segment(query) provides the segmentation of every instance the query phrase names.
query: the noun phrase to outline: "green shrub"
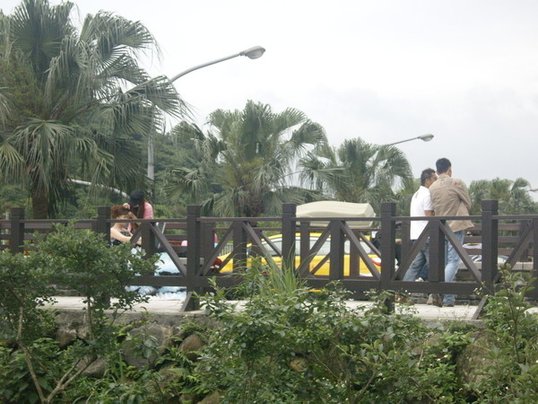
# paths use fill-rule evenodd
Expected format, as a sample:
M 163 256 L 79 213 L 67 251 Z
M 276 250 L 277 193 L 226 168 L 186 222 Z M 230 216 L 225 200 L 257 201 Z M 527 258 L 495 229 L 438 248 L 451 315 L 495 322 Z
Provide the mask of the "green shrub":
M 486 329 L 477 337 L 477 342 L 481 347 L 480 354 L 483 358 L 483 365 L 476 369 L 472 382 L 467 387 L 480 402 L 538 402 L 538 316 L 534 314 L 528 314 L 528 310 L 531 306 L 526 297 L 532 289 L 534 278 L 522 272 L 511 271 L 506 268 L 501 268 L 502 277 L 495 295 L 487 297 L 487 304 L 485 308 L 485 319 Z
M 43 265 L 43 261 L 36 255 L 25 256 L 21 254 L 13 254 L 4 250 L 0 255 L 0 313 L 0 340 L 9 341 L 17 340 L 27 342 L 39 337 L 46 335 L 50 332 L 52 325 L 52 318 L 48 312 L 40 309 L 45 303 L 52 301 L 53 290 L 50 285 L 51 272 L 49 267 Z
M 317 291 L 308 290 L 298 281 L 293 282 L 286 271 L 266 267 L 266 272 L 251 280 L 260 286 L 260 293 L 250 296 L 241 312 L 231 309 L 222 297 L 224 292 L 218 289 L 212 297 L 206 297 L 206 306 L 219 325 L 210 336 L 208 344 L 196 368 L 197 378 L 202 381 L 198 391 L 205 393 L 220 392 L 223 402 L 404 402 L 423 401 L 448 402 L 458 394 L 457 379 L 455 371 L 455 356 L 468 341 L 464 336 L 450 338 L 443 333 L 426 328 L 420 320 L 411 315 L 386 315 L 381 296 L 371 309 L 351 310 L 345 305 L 346 294 L 336 285 Z M 437 342 L 425 344 L 429 339 Z
M 105 314 L 106 309 L 125 310 L 141 298 L 123 288 L 136 274 L 152 270 L 153 263 L 131 253 L 129 247 L 108 247 L 104 240 L 93 233 L 61 226 L 28 256 L 0 254 L 0 286 L 7 292 L 0 295 L 0 320 L 2 324 L 0 354 L 0 402 L 46 402 L 54 399 L 65 402 L 196 402 L 210 395 L 224 403 L 281 403 L 312 402 L 345 403 L 411 402 L 424 403 L 493 402 L 536 402 L 538 398 L 538 318 L 527 311 L 530 305 L 526 298 L 533 280 L 522 274 L 505 272 L 497 294 L 488 298 L 483 328 L 455 321 L 430 328 L 410 312 L 400 314 L 387 312 L 387 292 L 374 295 L 374 303 L 352 311 L 345 302 L 350 296 L 336 283 L 319 290 L 311 290 L 291 271 L 261 265 L 245 272 L 245 283 L 232 291 L 218 288 L 213 281 L 214 293 L 201 298 L 212 321 L 186 324 L 152 367 L 136 368 L 125 363 L 120 351 L 121 341 L 137 338 L 141 348 L 151 355 L 157 349 L 150 337 L 130 335 L 131 324 L 119 330 Z M 85 295 L 92 332 L 63 349 L 49 337 L 52 322 L 41 307 L 51 296 L 50 283 L 61 284 Z M 97 358 L 105 360 L 104 377 L 96 378 L 83 374 L 84 367 Z M 182 350 L 180 344 L 192 333 L 199 334 L 206 345 L 196 352 Z M 247 298 L 242 309 L 232 308 L 226 298 L 230 294 Z
M 2 326 L 2 338 L 19 349 L 14 351 L 3 350 L 0 373 L 18 372 L 20 383 L 15 390 L 7 383 L 0 385 L 0 398 L 4 401 L 12 402 L 18 393 L 22 397 L 39 397 L 40 402 L 48 402 L 65 391 L 95 359 L 109 355 L 117 350 L 117 329 L 112 325 L 117 311 L 129 309 L 134 303 L 144 300 L 138 294 L 125 290 L 136 275 L 155 271 L 155 259 L 144 260 L 141 252 L 133 254 L 128 246 L 109 247 L 108 242 L 100 235 L 88 230 L 76 230 L 72 224 L 58 227 L 37 244 L 37 248 L 27 255 L 0 253 L 0 288 L 4 291 L 0 295 L 0 322 Z M 84 297 L 87 313 L 87 335 L 81 337 L 67 349 L 61 351 L 53 340 L 41 338 L 49 332 L 52 324 L 50 312 L 41 309 L 44 303 L 51 300 L 52 284 L 63 286 L 78 292 Z M 104 314 L 107 309 L 113 309 L 113 315 L 111 320 Z M 21 358 L 24 359 L 25 371 L 21 371 Z

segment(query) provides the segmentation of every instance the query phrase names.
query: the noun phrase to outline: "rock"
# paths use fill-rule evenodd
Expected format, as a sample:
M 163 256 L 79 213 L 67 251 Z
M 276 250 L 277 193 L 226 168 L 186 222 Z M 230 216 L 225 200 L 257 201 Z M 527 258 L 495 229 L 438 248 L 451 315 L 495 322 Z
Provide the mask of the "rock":
M 89 334 L 87 312 L 83 311 L 78 312 L 74 311 L 58 312 L 54 321 L 58 324 L 57 337 L 62 334 L 66 334 L 61 337 L 65 338 L 65 343 L 69 344 L 73 340 L 69 341 L 70 335 L 85 340 L 88 338 Z
M 77 331 L 74 329 L 62 326 L 56 330 L 56 340 L 58 341 L 59 347 L 63 349 L 64 348 L 71 344 L 72 342 L 76 340 L 77 336 Z
M 197 352 L 203 347 L 204 343 L 198 335 L 194 333 L 188 336 L 184 339 L 180 345 L 179 349 L 191 360 L 196 360 L 198 356 Z
M 87 367 L 82 371 L 83 375 L 90 377 L 97 378 L 101 378 L 104 376 L 106 368 L 106 361 L 102 358 L 98 358 L 94 359 L 89 357 L 85 357 L 87 358 L 82 359 L 78 365 L 79 368 Z
M 198 403 L 200 404 L 219 404 L 220 402 L 220 393 L 217 391 L 214 392 L 207 396 Z
M 130 332 L 129 336 L 121 345 L 124 360 L 130 365 L 134 366 L 140 369 L 147 366 L 153 366 L 159 355 L 169 346 L 172 333 L 171 328 L 157 324 L 147 324 L 134 329 Z

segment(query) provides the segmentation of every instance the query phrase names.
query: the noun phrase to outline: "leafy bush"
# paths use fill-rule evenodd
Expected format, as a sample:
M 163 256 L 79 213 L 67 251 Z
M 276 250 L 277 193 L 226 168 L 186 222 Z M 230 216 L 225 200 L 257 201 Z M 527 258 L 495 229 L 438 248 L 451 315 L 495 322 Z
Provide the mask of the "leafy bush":
M 117 351 L 116 329 L 105 314 L 105 310 L 113 308 L 113 313 L 130 308 L 143 298 L 135 293 L 127 291 L 126 287 L 137 274 L 146 273 L 155 269 L 155 260 L 144 260 L 141 252 L 132 254 L 128 246 L 109 247 L 108 242 L 100 235 L 87 230 L 76 230 L 73 225 L 58 226 L 27 255 L 0 253 L 0 288 L 4 291 L 0 296 L 0 322 L 2 326 L 2 339 L 20 349 L 13 351 L 2 348 L 0 373 L 18 372 L 20 382 L 15 389 L 8 384 L 0 386 L 0 399 L 13 403 L 20 398 L 39 397 L 40 402 L 48 402 L 61 393 L 90 365 L 99 357 L 105 357 L 111 352 Z M 60 350 L 55 341 L 43 337 L 49 332 L 52 322 L 49 311 L 40 310 L 44 303 L 51 300 L 52 284 L 61 285 L 77 291 L 85 298 L 88 322 L 86 336 L 82 336 L 66 350 Z M 22 372 L 22 357 L 26 369 Z
M 371 305 L 353 310 L 345 303 L 350 296 L 335 283 L 317 291 L 308 289 L 293 271 L 261 265 L 245 273 L 245 283 L 233 290 L 219 289 L 213 281 L 214 293 L 201 298 L 212 321 L 186 324 L 152 366 L 128 366 L 121 351 L 122 341 L 135 342 L 146 355 L 155 355 L 157 348 L 150 335 L 132 332 L 133 324 L 117 329 L 104 310 L 125 310 L 141 298 L 124 289 L 136 273 L 152 270 L 152 261 L 143 261 L 140 253 L 133 255 L 128 247 L 110 248 L 100 236 L 68 227 L 59 227 L 29 256 L 0 254 L 0 286 L 7 292 L 0 295 L 0 320 L 2 324 L 0 354 L 0 400 L 7 402 L 48 402 L 55 400 L 70 402 L 196 402 L 208 396 L 226 403 L 320 402 L 337 403 L 417 402 L 423 403 L 482 402 L 536 402 L 538 398 L 538 318 L 527 311 L 530 305 L 526 298 L 534 280 L 520 273 L 504 272 L 497 294 L 488 298 L 484 328 L 453 321 L 430 328 L 410 312 L 387 313 L 386 292 L 375 295 Z M 41 306 L 50 299 L 52 281 L 76 290 L 85 295 L 92 331 L 62 350 L 49 336 L 52 322 Z M 104 362 L 103 375 L 97 379 L 82 372 L 98 358 Z M 230 294 L 247 297 L 243 308 L 233 308 L 226 299 Z M 189 350 L 184 349 L 184 342 L 196 334 L 202 342 Z
M 529 314 L 528 310 L 531 306 L 526 297 L 533 288 L 534 278 L 527 274 L 503 268 L 501 272 L 502 277 L 496 294 L 488 297 L 485 318 L 486 329 L 476 337 L 475 345 L 480 347 L 479 354 L 483 359 L 481 365 L 474 369 L 475 373 L 467 387 L 478 401 L 485 402 L 534 402 L 538 401 L 538 316 L 534 314 Z
M 43 261 L 36 255 L 25 256 L 21 254 L 14 255 L 7 251 L 2 251 L 0 255 L 0 304 L 0 340 L 12 340 L 29 341 L 38 337 L 48 334 L 52 325 L 52 319 L 49 313 L 40 309 L 45 303 L 50 302 L 53 291 L 50 285 L 51 269 L 43 265 Z
M 206 298 L 206 306 L 219 325 L 210 336 L 209 343 L 197 365 L 196 372 L 201 383 L 200 390 L 206 393 L 220 392 L 224 402 L 322 402 L 441 401 L 457 394 L 454 352 L 456 346 L 469 342 L 464 339 L 434 338 L 435 332 L 426 328 L 420 320 L 411 315 L 386 315 L 381 299 L 371 309 L 351 310 L 345 305 L 346 294 L 336 284 L 319 291 L 311 291 L 292 281 L 285 270 L 266 268 L 267 273 L 259 274 L 258 284 L 264 289 L 247 301 L 243 310 L 233 310 L 222 298 L 224 292 L 217 289 L 214 296 Z
M 89 230 L 76 230 L 73 225 L 64 226 L 56 225 L 55 231 L 37 244 L 38 253 L 48 266 L 53 268 L 52 279 L 54 283 L 75 291 L 85 298 L 89 317 L 90 333 L 103 322 L 96 322 L 94 316 L 104 319 L 104 311 L 110 309 L 115 311 L 131 309 L 133 305 L 146 299 L 134 291 L 125 288 L 136 275 L 154 273 L 157 256 L 149 259 L 144 259 L 142 250 L 132 250 L 130 246 L 126 244 L 110 248 L 102 236 Z

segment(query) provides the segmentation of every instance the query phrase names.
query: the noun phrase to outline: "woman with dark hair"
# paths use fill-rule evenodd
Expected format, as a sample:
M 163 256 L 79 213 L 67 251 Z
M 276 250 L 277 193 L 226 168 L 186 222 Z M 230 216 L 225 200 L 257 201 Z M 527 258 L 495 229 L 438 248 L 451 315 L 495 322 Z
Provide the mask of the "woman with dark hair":
M 144 219 L 153 219 L 153 208 L 151 204 L 145 200 L 145 196 L 144 191 L 137 190 L 130 193 L 130 199 L 128 204 L 126 204 L 132 213 L 134 213 L 137 218 Z

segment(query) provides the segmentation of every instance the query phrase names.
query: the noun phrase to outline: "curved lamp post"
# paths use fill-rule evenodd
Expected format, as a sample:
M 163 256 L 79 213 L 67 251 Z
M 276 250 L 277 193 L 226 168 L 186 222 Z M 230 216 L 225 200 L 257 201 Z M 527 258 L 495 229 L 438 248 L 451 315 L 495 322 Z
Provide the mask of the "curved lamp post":
M 234 58 L 241 56 L 245 56 L 251 59 L 255 59 L 259 58 L 264 54 L 265 50 L 262 46 L 256 46 L 244 50 L 235 54 L 221 58 L 208 62 L 192 67 L 170 78 L 170 82 L 173 82 L 183 76 L 193 71 L 215 64 Z
M 199 69 L 232 59 L 237 57 L 244 56 L 250 59 L 256 59 L 261 57 L 265 53 L 265 48 L 259 46 L 255 46 L 250 48 L 246 49 L 234 54 L 201 64 L 192 67 L 181 72 L 169 79 L 171 83 L 172 82 L 187 74 Z M 153 183 L 154 179 L 154 149 L 153 140 L 150 136 L 148 143 L 148 155 L 147 176 Z
M 387 144 L 384 145 L 386 146 L 390 146 L 398 144 L 415 140 L 421 140 L 425 142 L 427 142 L 431 141 L 434 137 L 434 135 L 432 134 L 426 134 L 420 136 L 407 139 Z

